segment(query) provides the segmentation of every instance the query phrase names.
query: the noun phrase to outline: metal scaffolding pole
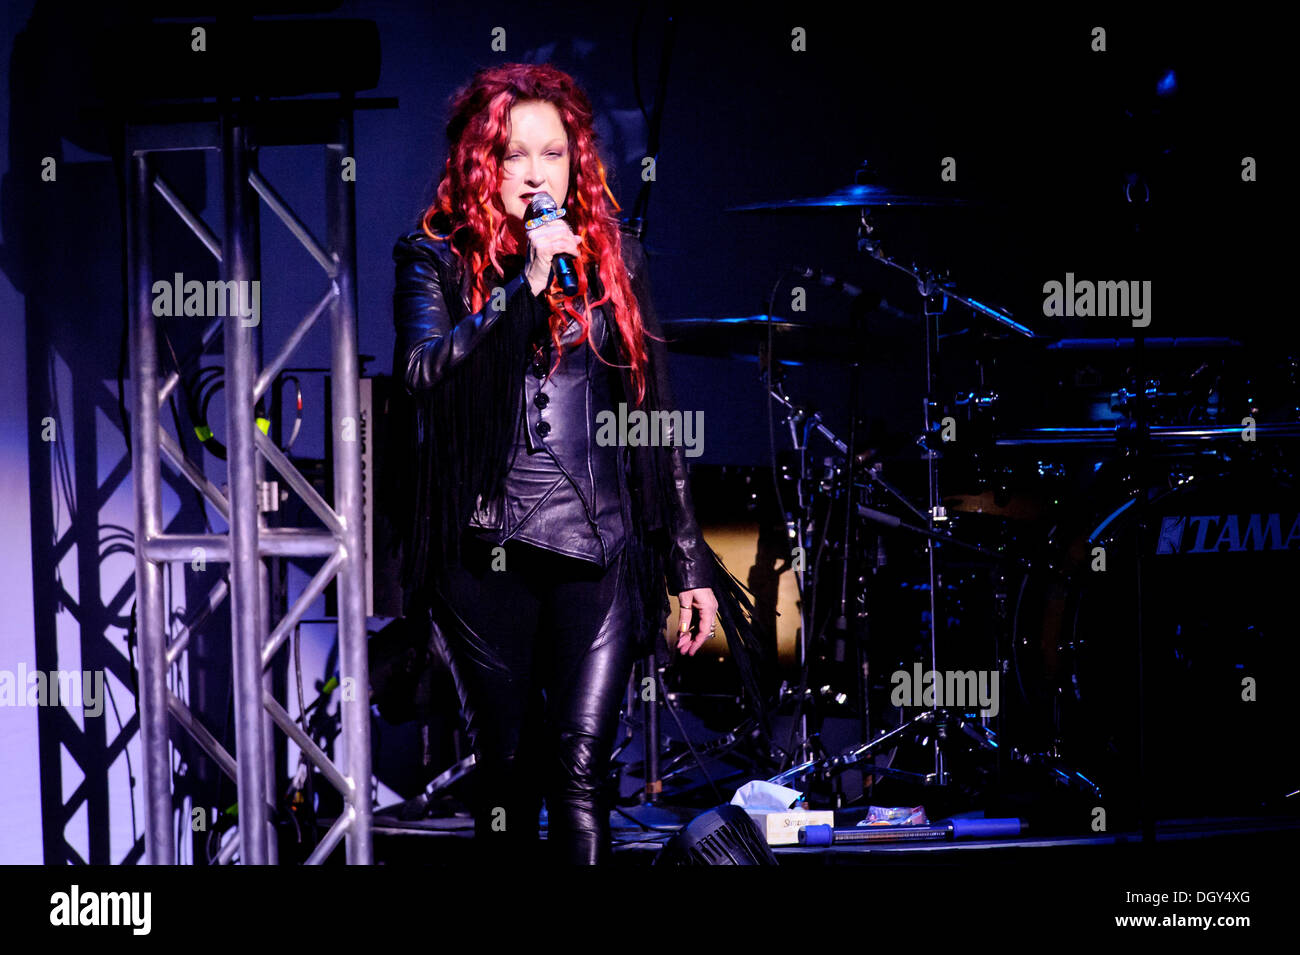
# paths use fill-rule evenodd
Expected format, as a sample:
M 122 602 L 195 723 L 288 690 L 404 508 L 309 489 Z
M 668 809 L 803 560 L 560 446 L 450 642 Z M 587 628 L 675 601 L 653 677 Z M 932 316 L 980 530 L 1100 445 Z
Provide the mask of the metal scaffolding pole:
M 132 446 L 132 469 L 134 475 L 137 613 L 140 655 L 140 721 L 145 772 L 146 846 L 149 864 L 169 864 L 176 858 L 172 821 L 171 766 L 169 755 L 167 666 L 161 565 L 149 556 L 146 542 L 162 533 L 159 397 L 156 329 L 152 313 L 149 220 L 150 169 L 147 154 L 128 153 L 127 192 L 128 265 L 130 285 L 129 347 L 135 436 Z
M 371 855 L 370 711 L 367 645 L 365 637 L 365 609 L 363 499 L 361 463 L 362 423 L 360 413 L 355 276 L 355 203 L 352 183 L 344 178 L 345 160 L 353 156 L 353 113 L 349 107 L 339 116 L 337 141 L 326 148 L 325 178 L 329 219 L 329 241 L 336 270 L 335 283 L 338 293 L 332 311 L 332 390 L 335 505 L 345 520 L 342 537 L 345 555 L 338 577 L 339 631 L 360 634 L 360 638 L 340 645 L 341 679 L 353 692 L 344 692 L 341 703 L 347 775 L 360 792 L 354 793 L 350 810 L 354 814 L 347 837 L 346 853 L 349 863 L 369 862 Z
M 262 715 L 262 670 L 260 654 L 260 623 L 258 533 L 258 491 L 252 396 L 254 380 L 253 329 L 250 320 L 237 313 L 225 318 L 225 398 L 230 515 L 232 639 L 240 852 L 244 864 L 268 864 L 269 840 L 265 795 L 268 790 Z M 229 112 L 222 119 L 222 179 L 225 221 L 222 268 L 223 279 L 241 290 L 251 288 L 253 239 L 249 205 L 247 129 Z M 251 291 L 239 295 L 243 308 L 230 310 L 239 313 L 255 301 Z
M 129 330 L 135 472 L 137 621 L 140 637 L 141 730 L 146 767 L 147 857 L 152 864 L 170 864 L 176 859 L 168 713 L 238 784 L 238 856 L 245 865 L 277 862 L 272 816 L 276 800 L 274 729 L 280 728 L 343 796 L 343 811 L 307 861 L 320 864 L 345 837 L 349 864 L 372 862 L 369 680 L 365 608 L 362 443 L 365 425 L 360 419 L 355 253 L 355 199 L 345 163 L 353 154 L 353 109 L 363 106 L 347 94 L 333 104 L 311 101 L 298 113 L 284 104 L 225 104 L 214 121 L 128 124 L 128 269 L 131 284 Z M 224 497 L 161 425 L 158 408 L 179 381 L 175 373 L 160 383 L 151 273 L 148 196 L 156 190 L 221 263 L 223 280 L 245 290 L 258 273 L 258 194 L 323 267 L 331 288 L 296 327 L 271 364 L 259 373 L 260 333 L 244 306 L 223 318 L 228 489 Z M 180 660 L 194 633 L 188 626 L 168 645 L 161 570 L 165 562 L 189 562 L 194 548 L 230 565 L 229 585 L 214 586 L 195 626 L 202 626 L 221 599 L 231 597 L 232 675 L 237 737 L 233 757 L 168 686 L 168 667 Z M 334 502 L 325 501 L 288 458 L 255 424 L 255 402 L 327 306 L 331 317 L 331 389 Z M 332 578 L 337 579 L 342 771 L 276 701 L 269 670 L 287 635 Z M 327 244 L 321 245 L 252 165 L 254 145 L 318 143 L 326 146 Z M 220 150 L 226 231 L 221 241 L 153 170 L 148 156 L 160 150 Z M 163 455 L 228 519 L 228 534 L 170 532 L 162 526 L 160 459 Z M 327 561 L 278 623 L 272 622 L 267 571 L 263 556 L 325 557 Z M 325 530 L 265 526 L 261 511 L 267 463 L 325 524 Z M 367 100 L 366 108 L 391 108 L 393 100 Z M 233 842 L 218 854 L 222 863 L 234 857 Z M 322 123 L 322 107 L 333 111 Z

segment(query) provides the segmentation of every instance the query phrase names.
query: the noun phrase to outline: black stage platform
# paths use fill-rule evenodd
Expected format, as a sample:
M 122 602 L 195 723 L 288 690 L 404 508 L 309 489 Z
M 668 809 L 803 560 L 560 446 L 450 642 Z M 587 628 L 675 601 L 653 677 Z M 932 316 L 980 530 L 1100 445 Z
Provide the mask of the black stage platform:
M 821 847 L 772 847 L 780 865 L 989 865 L 999 867 L 1027 864 L 1096 867 L 1122 866 L 1139 858 L 1162 863 L 1230 861 L 1253 865 L 1263 859 L 1295 858 L 1300 846 L 1300 817 L 1237 818 L 1164 819 L 1155 824 L 1153 842 L 1144 844 L 1141 831 L 1131 830 L 1083 835 L 1025 834 L 1017 838 L 939 842 L 909 842 Z M 473 823 L 468 815 L 410 822 L 379 814 L 374 819 L 375 855 L 377 864 L 455 866 L 474 863 Z M 702 811 L 698 809 L 682 810 L 656 809 L 656 825 L 648 828 L 617 812 L 612 815 L 615 866 L 648 865 L 681 825 Z M 635 812 L 648 818 L 643 808 Z

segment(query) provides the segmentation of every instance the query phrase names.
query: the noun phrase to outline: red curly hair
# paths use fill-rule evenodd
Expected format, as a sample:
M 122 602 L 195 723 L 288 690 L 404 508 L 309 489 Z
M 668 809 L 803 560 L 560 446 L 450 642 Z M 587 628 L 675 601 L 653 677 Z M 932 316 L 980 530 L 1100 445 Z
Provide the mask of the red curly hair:
M 585 341 L 596 352 L 590 339 L 591 309 L 612 301 L 615 324 L 623 344 L 638 406 L 645 399 L 647 355 L 644 340 L 647 333 L 623 263 L 617 203 L 607 184 L 605 167 L 598 154 L 590 100 L 571 76 L 549 65 L 513 63 L 479 70 L 468 85 L 453 95 L 447 129 L 448 155 L 435 200 L 423 216 L 423 230 L 435 241 L 452 241 L 452 250 L 466 261 L 471 279 L 472 311 L 480 310 L 489 297 L 488 263 L 504 276 L 498 256 L 524 254 L 509 227 L 499 191 L 503 175 L 503 159 L 510 136 L 510 111 L 520 101 L 546 101 L 556 107 L 570 140 L 570 181 L 565 204 L 567 221 L 578 238 L 578 295 L 571 301 L 559 291 L 557 278 L 546 291 L 551 310 L 549 325 L 558 367 L 563 330 L 571 317 L 582 329 L 577 345 Z M 594 260 L 604 295 L 588 303 L 588 264 Z M 440 236 L 434 229 L 435 221 L 446 229 Z M 573 301 L 581 301 L 582 310 L 574 309 Z

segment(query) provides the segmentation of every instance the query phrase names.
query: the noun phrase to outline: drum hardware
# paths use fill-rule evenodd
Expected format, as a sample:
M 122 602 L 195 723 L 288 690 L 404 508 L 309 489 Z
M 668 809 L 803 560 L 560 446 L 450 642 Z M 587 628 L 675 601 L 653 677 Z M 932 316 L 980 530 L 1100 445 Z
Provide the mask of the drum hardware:
M 771 777 L 766 781 L 778 785 L 787 786 L 818 774 L 832 775 L 874 758 L 877 753 L 910 737 L 917 735 L 920 728 L 933 727 L 938 719 L 938 710 L 927 710 L 891 730 L 883 731 L 873 739 L 841 755 L 831 758 L 808 759 Z M 887 775 L 908 780 L 923 785 L 933 785 L 937 778 L 932 774 L 920 774 L 904 771 L 871 766 L 869 771 L 874 775 Z
M 747 718 L 729 731 L 702 744 L 691 744 L 665 762 L 661 762 L 656 778 L 661 786 L 685 776 L 692 771 L 692 763 L 707 776 L 707 772 L 700 764 L 704 758 L 715 758 L 746 747 L 755 738 L 757 723 L 751 718 Z M 622 765 L 622 771 L 644 778 L 646 767 L 644 759 Z M 628 747 L 632 734 L 613 751 L 611 763 Z M 635 728 L 636 721 L 628 720 L 629 725 Z
M 857 487 L 853 472 L 860 471 L 924 521 L 924 515 L 881 477 L 879 464 L 862 468 L 874 455 L 874 449 L 861 454 L 854 445 L 859 423 L 856 414 L 850 420 L 849 443 L 840 440 L 816 412 L 810 412 L 796 405 L 784 390 L 782 379 L 772 370 L 780 365 L 781 355 L 771 347 L 764 349 L 760 374 L 769 395 L 785 408 L 784 416 L 797 462 L 793 470 L 795 499 L 788 507 L 778 494 L 778 502 L 787 520 L 789 538 L 806 556 L 819 553 L 812 538 L 815 497 L 824 493 L 831 502 L 837 490 L 848 499 Z M 799 560 L 792 569 L 800 596 L 800 623 L 796 644 L 796 661 L 801 676 L 798 690 L 783 697 L 795 700 L 795 713 L 787 750 L 798 753 L 798 759 L 809 759 L 815 742 L 805 704 L 816 696 L 808 693 L 811 641 L 819 635 L 812 633 L 815 619 L 819 568 L 815 556 L 807 566 Z M 850 611 L 850 546 L 855 513 L 846 507 L 843 517 L 837 614 L 827 622 L 841 635 L 841 642 L 852 646 L 857 658 L 859 721 L 865 738 L 869 729 L 868 685 L 863 635 L 850 640 L 850 629 L 865 629 L 865 615 Z M 814 431 L 827 440 L 852 466 L 849 474 L 837 481 L 835 463 L 826 468 L 820 480 L 812 480 L 807 461 L 808 442 Z M 857 348 L 850 348 L 850 407 L 856 410 L 860 371 Z M 837 356 L 846 353 L 842 334 L 835 341 Z M 858 307 L 853 328 L 866 316 Z M 823 525 L 821 537 L 824 543 L 828 528 Z
M 815 430 L 838 451 L 847 457 L 850 450 L 849 446 L 824 424 L 819 413 L 810 413 L 805 409 L 794 404 L 790 396 L 781 389 L 781 381 L 774 381 L 769 385 L 768 394 L 787 410 L 786 420 L 790 424 L 792 439 L 796 439 L 796 450 L 802 450 L 797 437 L 797 425 L 801 422 L 805 424 L 805 442 L 807 430 Z M 858 465 L 854 476 L 864 476 L 869 480 L 867 486 L 878 486 L 896 501 L 921 520 L 927 520 L 925 512 L 915 507 L 904 494 L 880 476 L 881 466 L 879 462 L 865 466 L 869 458 L 863 455 L 855 455 Z M 844 482 L 842 478 L 837 481 L 837 487 Z
M 907 739 L 923 741 L 928 737 L 950 748 L 960 746 L 968 750 L 992 754 L 1001 751 L 1002 745 L 997 734 L 986 726 L 965 716 L 960 709 L 944 707 L 926 710 L 894 729 L 881 733 L 874 739 L 837 756 L 826 756 L 805 761 L 769 778 L 771 784 L 796 787 L 806 780 L 826 781 L 849 769 L 861 766 L 863 773 L 908 782 L 923 786 L 944 786 L 950 784 L 950 778 L 938 772 L 921 774 L 873 764 L 877 754 Z M 1084 774 L 1068 767 L 1053 754 L 1028 752 L 1012 748 L 1008 755 L 1013 761 L 1043 770 L 1057 782 L 1100 801 L 1103 797 L 1101 788 Z
M 1097 447 L 1134 446 L 1141 440 L 1136 424 L 1125 422 L 1111 428 L 1071 427 L 1049 427 L 1023 430 L 998 436 L 994 442 L 997 447 L 1056 447 L 1070 445 Z M 1242 443 L 1243 428 L 1241 424 L 1227 425 L 1158 425 L 1147 428 L 1145 437 L 1152 441 L 1167 444 L 1195 444 L 1219 441 Z M 1269 438 L 1290 440 L 1300 438 L 1300 423 L 1277 423 L 1261 422 L 1253 426 L 1257 439 Z
M 975 553 L 1001 563 L 1013 564 L 1026 572 L 1040 573 L 1047 572 L 1068 581 L 1074 576 L 1060 565 L 1047 561 L 1040 565 L 1025 557 L 1006 551 L 998 551 L 960 539 L 951 533 L 929 527 L 904 523 L 900 518 L 874 509 L 858 506 L 856 511 L 863 518 L 889 528 L 901 530 L 934 541 Z
M 796 501 L 789 524 L 791 540 L 798 542 L 806 555 L 816 553 L 811 536 L 814 503 L 811 499 L 806 462 L 807 442 L 812 432 L 817 432 L 849 461 L 862 460 L 852 443 L 856 430 L 856 417 L 852 423 L 849 444 L 842 441 L 823 421 L 820 415 L 797 406 L 784 390 L 782 381 L 774 379 L 768 382 L 767 391 L 786 411 L 785 418 L 793 445 L 802 462 L 795 470 Z M 797 753 L 805 761 L 810 758 L 815 734 L 810 730 L 805 702 L 817 698 L 808 692 L 807 683 L 811 666 L 810 645 L 817 635 L 811 633 L 812 622 L 816 617 L 817 562 L 813 559 L 804 570 L 794 570 L 800 595 L 801 625 L 797 636 L 796 660 L 800 673 L 800 686 L 795 692 L 786 694 L 785 699 L 794 699 L 796 710 L 787 751 Z M 852 518 L 861 514 L 846 507 L 840 561 L 839 613 L 829 621 L 847 640 L 851 619 L 859 619 L 849 614 L 849 563 L 852 558 L 847 543 L 851 535 Z M 870 718 L 864 636 L 851 641 L 857 659 L 855 671 L 859 676 L 858 715 L 864 738 L 869 734 Z M 880 476 L 881 467 L 878 462 L 868 466 L 860 466 L 857 473 L 867 476 L 869 485 L 877 485 L 923 522 L 931 519 L 911 503 L 909 499 Z M 837 489 L 847 497 L 857 485 L 851 473 L 840 478 Z
M 901 193 L 879 185 L 861 183 L 840 188 L 824 195 L 770 200 L 738 206 L 728 207 L 725 211 L 736 212 L 800 210 L 814 208 L 857 208 L 868 207 L 877 208 L 900 207 L 949 207 L 954 208 L 977 205 L 972 201 L 943 196 Z
M 1008 311 L 991 306 L 970 295 L 960 292 L 949 275 L 940 276 L 934 270 L 904 265 L 887 254 L 870 215 L 870 205 L 863 204 L 859 211 L 858 250 L 867 254 L 882 265 L 907 274 L 915 283 L 924 321 L 925 393 L 921 444 L 926 462 L 928 494 L 926 523 L 929 599 L 930 664 L 932 669 L 939 670 L 937 620 L 938 571 L 933 536 L 937 525 L 948 518 L 940 493 L 936 462 L 941 455 L 927 443 L 935 431 L 932 413 L 938 403 L 938 344 L 940 336 L 940 319 L 946 312 L 949 299 L 962 303 L 973 312 L 984 316 L 1023 337 L 1032 339 L 1037 337 L 1033 331 L 1015 320 Z M 943 763 L 943 752 L 936 738 L 933 748 L 934 776 L 941 781 L 946 779 Z
M 1144 347 L 1151 350 L 1206 350 L 1217 354 L 1229 350 L 1238 350 L 1244 347 L 1241 341 L 1226 337 L 1152 337 L 1144 339 Z M 1132 350 L 1135 346 L 1135 338 L 1061 338 L 1045 346 L 1048 351 L 1115 351 Z
M 981 392 L 965 391 L 954 396 L 953 404 L 958 407 L 968 407 L 974 410 L 993 408 L 998 401 L 998 393 L 989 391 Z
M 909 523 L 896 516 L 865 505 L 854 504 L 853 516 L 892 529 L 907 531 L 930 541 L 946 544 L 1029 573 L 1046 573 L 1067 581 L 1072 579 L 1062 566 L 1049 558 L 1031 558 L 1008 549 L 998 550 L 969 542 L 941 528 L 948 519 L 944 507 L 938 504 L 930 516 L 912 504 L 909 499 L 880 476 L 881 465 L 877 462 L 857 468 L 854 478 L 867 477 L 864 485 L 852 480 L 851 487 L 880 487 L 922 523 Z M 813 755 L 808 751 L 819 743 L 815 734 L 809 730 L 803 704 L 827 697 L 829 692 L 816 693 L 806 686 L 810 664 L 808 641 L 803 639 L 801 630 L 798 658 L 801 680 L 797 690 L 784 685 L 778 704 L 792 698 L 799 708 L 795 727 L 800 733 L 802 765 L 816 765 L 830 757 Z M 851 449 L 822 421 L 820 416 L 796 405 L 777 380 L 769 388 L 770 396 L 786 409 L 786 419 L 797 448 L 804 454 L 808 435 L 816 430 L 834 447 L 847 455 Z M 792 539 L 806 542 L 809 538 L 811 518 L 791 520 Z M 1076 782 L 1086 776 L 1053 763 L 1053 776 Z M 806 595 L 816 585 L 815 576 L 810 574 L 799 579 L 800 592 Z M 1047 756 L 1028 757 L 1016 751 L 1014 757 L 1037 766 L 1047 766 Z M 831 478 L 824 475 L 815 488 L 819 493 L 834 490 Z M 933 782 L 946 779 L 939 764 L 934 773 L 924 776 Z M 798 497 L 801 506 L 811 514 L 811 504 L 800 491 Z M 865 709 L 866 691 L 864 687 L 859 695 L 860 711 Z M 897 770 L 893 774 L 895 778 L 911 778 L 916 775 Z M 848 480 L 841 476 L 837 484 L 842 490 Z M 803 603 L 807 606 L 812 602 L 805 597 Z
M 790 538 L 804 555 L 816 554 L 809 531 L 813 520 L 812 503 L 806 486 L 808 471 L 806 461 L 807 440 L 814 429 L 845 454 L 849 455 L 849 447 L 839 440 L 815 413 L 810 415 L 798 408 L 782 390 L 783 382 L 773 376 L 772 367 L 767 365 L 764 371 L 766 390 L 786 408 L 785 418 L 794 451 L 798 456 L 798 466 L 795 470 L 796 500 L 790 510 L 778 495 L 779 505 L 787 522 Z M 800 685 L 795 694 L 795 714 L 791 729 L 791 738 L 785 748 L 787 752 L 798 752 L 800 761 L 810 758 L 814 745 L 808 722 L 808 713 L 804 706 L 811 662 L 809 652 L 811 642 L 810 629 L 815 619 L 815 586 L 817 570 L 813 561 L 792 560 L 792 569 L 801 598 L 799 603 L 800 621 L 796 645 L 796 660 L 800 673 Z M 846 564 L 849 557 L 846 537 L 843 558 Z M 856 431 L 856 416 L 850 426 Z M 865 696 L 861 705 L 866 706 Z
M 431 780 L 422 792 L 395 807 L 389 807 L 400 819 L 409 821 L 428 817 L 440 793 L 444 792 L 473 772 L 477 762 L 476 756 L 471 753 Z
M 933 270 L 921 269 L 915 265 L 905 266 L 884 253 L 880 239 L 871 237 L 877 228 L 869 220 L 868 209 L 862 209 L 860 215 L 858 250 L 866 253 L 881 264 L 906 274 L 915 281 L 918 294 L 924 303 L 942 297 L 938 313 L 942 313 L 946 308 L 946 299 L 951 299 L 965 305 L 973 312 L 984 316 L 1023 337 L 1033 339 L 1039 337 L 1033 330 L 1015 320 L 1008 310 L 989 305 L 970 295 L 958 291 L 956 285 L 948 275 L 941 276 Z
M 902 503 L 915 520 L 885 513 L 869 500 L 845 509 L 842 577 L 847 577 L 849 528 L 852 518 L 915 533 L 928 542 L 931 664 L 937 651 L 935 599 L 938 588 L 935 545 L 949 544 L 953 550 L 996 560 L 999 565 L 1037 575 L 1054 587 L 1072 588 L 1089 577 L 1086 565 L 1081 571 L 1052 556 L 1044 560 L 1027 552 L 1018 537 L 1011 547 L 992 548 L 978 533 L 973 541 L 960 531 L 967 517 L 1001 533 L 1008 519 L 1023 521 L 1012 536 L 1025 533 L 1042 514 L 1031 507 L 1007 506 L 987 495 L 966 495 L 957 500 L 939 496 L 937 471 L 947 449 L 932 437 L 938 408 L 936 367 L 941 320 L 950 297 L 1026 339 L 1039 337 L 1006 312 L 956 290 L 948 276 L 901 265 L 884 255 L 867 212 L 873 206 L 909 203 L 889 201 L 885 190 L 855 187 L 832 195 L 745 206 L 736 210 L 853 206 L 860 208 L 859 249 L 892 268 L 908 273 L 916 282 L 925 323 L 926 389 L 922 434 L 916 441 L 926 463 L 929 494 L 924 507 L 916 506 L 884 481 L 826 427 L 819 415 L 794 407 L 764 366 L 765 391 L 786 409 L 785 420 L 800 457 L 798 507 L 790 523 L 792 540 L 805 547 L 815 535 L 812 500 L 839 492 L 852 496 L 859 489 L 879 491 Z M 1167 369 L 1150 370 L 1147 352 L 1184 354 L 1197 350 L 1239 350 L 1240 342 L 1225 338 L 1146 338 L 1139 330 L 1133 339 L 1085 340 L 1061 339 L 1047 349 L 1132 352 L 1131 379 L 1099 379 L 1095 397 L 1100 414 L 1081 419 L 1096 422 L 1127 415 L 1111 427 L 1034 427 L 984 433 L 991 451 L 1013 448 L 1112 448 L 1125 453 L 1125 466 L 1132 469 L 1134 487 L 1156 487 L 1165 465 L 1161 457 L 1199 449 L 1201 455 L 1221 455 L 1242 440 L 1243 425 L 1233 420 L 1243 394 L 1248 400 L 1243 407 L 1253 415 L 1270 400 L 1257 401 L 1254 389 L 1233 393 L 1231 369 L 1211 359 L 1171 377 Z M 1044 768 L 1055 778 L 1100 799 L 1100 789 L 1090 779 L 1063 766 L 1059 737 L 1049 745 L 1013 750 L 1016 761 Z M 1142 642 L 1141 615 L 1133 615 L 1138 646 L 1139 719 L 1135 723 L 1144 794 L 1147 756 L 1147 691 L 1150 668 Z M 833 467 L 813 479 L 803 465 L 811 432 L 820 432 L 848 462 L 843 482 L 836 482 Z M 1285 405 L 1285 414 L 1253 425 L 1259 440 L 1300 438 L 1300 399 Z M 949 403 L 973 416 L 995 410 L 1000 390 L 983 386 L 982 375 L 977 385 L 957 392 Z M 1122 519 L 1139 528 L 1139 539 L 1158 530 L 1148 522 L 1146 494 L 1134 494 Z M 801 704 L 818 698 L 807 686 L 807 637 L 814 637 L 806 615 L 801 629 L 800 668 L 804 676 L 798 691 L 786 695 Z M 1066 467 L 1052 461 L 1038 469 L 1041 478 L 1092 475 L 1100 460 Z M 802 749 L 803 760 L 790 769 L 824 773 L 834 762 Z M 936 740 L 935 771 L 924 776 L 935 784 L 946 781 L 941 752 Z M 806 598 L 813 590 L 818 566 L 807 577 L 799 576 L 799 590 Z M 1139 583 L 1147 573 L 1139 550 L 1130 564 Z M 1297 364 L 1292 360 L 1292 388 L 1286 397 L 1298 397 Z M 1242 445 L 1244 459 L 1258 456 L 1258 446 Z M 803 715 L 797 722 L 805 743 L 811 739 Z M 856 359 L 858 351 L 847 349 L 838 341 L 839 355 Z M 1140 808 L 1146 832 L 1150 814 L 1145 804 Z M 979 745 L 960 724 L 953 723 L 972 744 Z M 782 356 L 769 354 L 766 361 L 779 366 Z M 1158 624 L 1156 616 L 1147 618 L 1148 627 Z M 916 722 L 917 733 L 931 728 Z M 971 723 L 990 733 L 989 726 Z
M 927 442 L 935 431 L 932 413 L 936 406 L 936 374 L 939 321 L 950 298 L 1026 338 L 1036 338 L 1034 331 L 1016 321 L 1010 314 L 958 290 L 951 278 L 915 266 L 903 266 L 885 253 L 868 216 L 870 208 L 880 206 L 961 205 L 956 201 L 932 201 L 932 197 L 910 196 L 862 182 L 865 167 L 857 174 L 858 184 L 828 196 L 755 204 L 730 210 L 743 211 L 793 208 L 854 206 L 859 210 L 858 248 L 886 266 L 906 273 L 915 281 L 924 321 L 925 371 L 926 380 L 922 435 L 919 441 L 927 467 L 928 498 L 923 511 L 878 478 L 878 472 L 866 471 L 882 488 L 925 524 L 929 570 L 930 665 L 937 667 L 937 608 L 935 604 L 938 578 L 934 544 L 937 539 L 956 541 L 950 536 L 938 539 L 932 536 L 948 517 L 939 493 L 936 463 L 941 453 Z M 805 490 L 807 437 L 816 429 L 850 462 L 844 485 L 846 500 L 841 561 L 840 615 L 834 620 L 839 628 L 847 630 L 847 590 L 850 530 L 853 518 L 865 516 L 847 506 L 847 495 L 853 494 L 856 455 L 852 445 L 838 440 L 817 415 L 807 415 L 791 403 L 773 374 L 773 363 L 780 361 L 769 346 L 761 364 L 765 390 L 786 408 L 786 421 L 793 447 L 800 453 L 796 507 L 790 511 L 791 538 L 810 553 L 811 502 Z M 799 732 L 799 753 L 806 762 L 810 755 L 807 713 L 803 710 L 809 665 L 810 624 L 816 619 L 813 610 L 817 567 L 810 576 L 796 569 L 802 616 L 797 653 L 801 676 L 792 733 Z M 851 405 L 850 438 L 857 432 L 856 396 L 859 368 L 855 325 L 850 330 L 851 390 L 856 398 Z M 861 717 L 864 737 L 869 735 L 865 666 L 862 667 Z M 772 315 L 776 289 L 774 285 L 767 307 L 768 345 L 776 338 Z M 943 779 L 942 754 L 936 742 L 934 753 L 936 777 Z M 894 519 L 868 508 L 888 523 Z M 985 406 L 994 399 L 990 395 L 982 400 Z

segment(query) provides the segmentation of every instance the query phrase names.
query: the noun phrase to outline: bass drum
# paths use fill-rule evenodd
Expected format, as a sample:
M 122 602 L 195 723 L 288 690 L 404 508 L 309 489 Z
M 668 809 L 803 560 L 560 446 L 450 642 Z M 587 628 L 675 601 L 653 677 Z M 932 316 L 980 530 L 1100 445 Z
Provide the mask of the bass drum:
M 1143 528 L 1134 495 L 1073 529 L 1058 525 L 1052 546 L 1069 579 L 1032 575 L 1023 579 L 1015 605 L 1012 642 L 1019 697 L 1038 716 L 1029 724 L 1050 729 L 1037 741 L 1101 783 L 1104 791 L 1132 806 L 1145 795 L 1157 816 L 1180 811 L 1246 810 L 1275 801 L 1300 785 L 1294 726 L 1298 626 L 1295 601 L 1300 580 L 1300 504 L 1291 478 L 1259 464 L 1216 472 L 1195 465 L 1171 472 L 1165 485 L 1148 492 Z M 1147 777 L 1139 775 L 1139 618 L 1145 654 Z

